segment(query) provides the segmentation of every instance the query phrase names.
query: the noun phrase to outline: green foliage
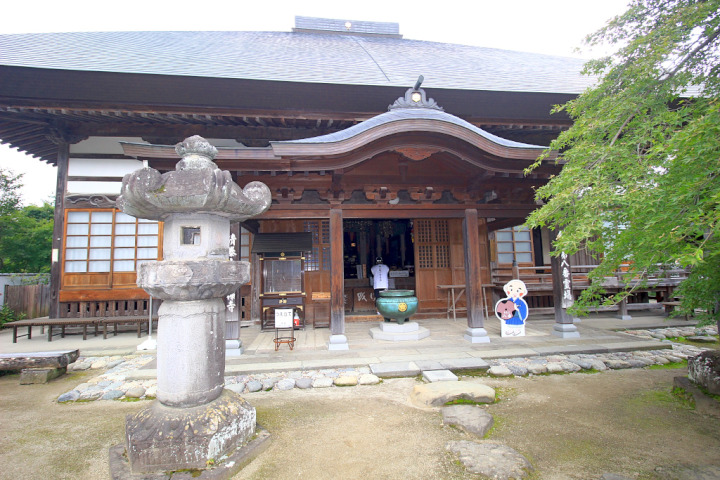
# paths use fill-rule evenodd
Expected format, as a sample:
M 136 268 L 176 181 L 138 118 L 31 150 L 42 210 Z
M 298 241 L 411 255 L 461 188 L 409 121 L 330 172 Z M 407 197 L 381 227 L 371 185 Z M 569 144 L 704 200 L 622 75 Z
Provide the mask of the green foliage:
M 23 313 L 17 313 L 11 308 L 7 304 L 3 304 L 0 308 L 0 327 L 8 322 L 25 319 L 26 315 Z
M 51 264 L 52 236 L 54 220 L 54 207 L 47 202 L 42 206 L 21 206 L 19 191 L 22 185 L 21 176 L 5 170 L 0 170 L 0 238 L 0 273 L 46 273 L 50 271 Z
M 575 313 L 581 313 L 586 306 L 617 302 L 627 291 L 608 299 L 603 293 L 602 278 L 611 276 L 623 264 L 630 264 L 629 275 L 662 274 L 662 265 L 692 269 L 678 294 L 683 295 L 682 312 L 703 309 L 705 320 L 720 320 L 720 240 L 717 236 L 720 204 L 720 0 L 634 0 L 627 12 L 609 22 L 607 26 L 586 39 L 589 45 L 608 43 L 618 48 L 615 54 L 586 63 L 585 73 L 599 77 L 597 84 L 577 98 L 554 110 L 568 114 L 575 122 L 550 145 L 550 149 L 561 152 L 562 172 L 537 191 L 537 197 L 546 204 L 528 218 L 527 224 L 532 227 L 543 226 L 563 231 L 554 245 L 556 251 L 571 254 L 585 247 L 600 254 L 603 262 L 590 276 L 593 282 L 576 303 Z
M 0 168 L 0 217 L 10 213 L 21 206 L 20 192 L 19 191 L 22 186 L 21 180 L 22 174 L 18 175 L 14 175 L 14 173 L 8 170 Z

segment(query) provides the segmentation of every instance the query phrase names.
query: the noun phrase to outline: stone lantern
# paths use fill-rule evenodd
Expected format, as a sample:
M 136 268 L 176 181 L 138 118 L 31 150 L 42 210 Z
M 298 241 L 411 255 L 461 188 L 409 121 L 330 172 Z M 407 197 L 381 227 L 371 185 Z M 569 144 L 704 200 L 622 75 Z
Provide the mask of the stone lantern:
M 248 441 L 255 432 L 256 421 L 255 410 L 240 396 L 224 388 L 225 352 L 225 307 L 223 298 L 251 279 L 249 262 L 227 260 L 231 221 L 242 221 L 265 212 L 271 204 L 271 194 L 265 183 L 251 182 L 242 189 L 233 182 L 229 172 L 220 170 L 213 161 L 218 151 L 200 136 L 194 136 L 177 145 L 175 150 L 182 158 L 173 172 L 162 174 L 152 168 L 145 168 L 125 176 L 117 205 L 127 214 L 140 218 L 163 221 L 163 260 L 139 265 L 137 284 L 152 296 L 164 300 L 160 307 L 157 340 L 157 400 L 148 408 L 128 417 L 126 423 L 126 452 L 133 473 L 139 473 L 204 468 Z

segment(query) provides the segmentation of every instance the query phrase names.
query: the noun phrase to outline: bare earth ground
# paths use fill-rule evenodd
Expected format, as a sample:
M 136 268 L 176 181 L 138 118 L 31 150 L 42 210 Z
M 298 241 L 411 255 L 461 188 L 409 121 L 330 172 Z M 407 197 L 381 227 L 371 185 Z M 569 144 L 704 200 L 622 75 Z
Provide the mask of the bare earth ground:
M 632 478 L 654 479 L 654 468 L 680 465 L 720 465 L 720 419 L 697 414 L 670 394 L 673 376 L 687 374 L 684 370 L 640 370 L 636 369 L 589 374 L 558 375 L 510 379 L 466 378 L 496 387 L 501 402 L 487 407 L 497 424 L 489 437 L 516 449 L 530 460 L 536 469 L 533 479 L 594 479 L 607 472 L 621 473 Z M 238 479 L 458 479 L 478 477 L 466 473 L 445 450 L 446 441 L 471 438 L 456 429 L 442 425 L 440 412 L 413 408 L 407 400 L 416 379 L 395 379 L 371 386 L 255 393 L 245 396 L 258 411 L 258 421 L 272 433 L 272 445 L 234 478 Z M 83 381 L 87 374 L 73 374 L 44 385 L 18 386 L 18 375 L 0 377 L 0 479 L 108 479 L 108 447 L 123 443 L 124 417 L 149 403 L 108 401 L 60 405 L 54 402 L 57 396 Z

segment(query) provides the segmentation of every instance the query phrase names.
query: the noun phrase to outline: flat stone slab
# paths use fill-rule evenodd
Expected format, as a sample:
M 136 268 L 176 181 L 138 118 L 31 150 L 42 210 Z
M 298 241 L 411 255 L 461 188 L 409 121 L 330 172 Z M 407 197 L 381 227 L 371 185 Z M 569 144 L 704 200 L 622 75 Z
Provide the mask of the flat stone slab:
M 439 361 L 431 360 L 415 360 L 415 364 L 423 371 L 430 370 L 442 370 L 447 368 Z
M 415 386 L 410 396 L 411 402 L 417 406 L 427 408 L 436 407 L 440 407 L 451 401 L 462 399 L 480 403 L 493 403 L 495 400 L 495 390 L 488 386 L 476 383 L 472 383 L 463 381 L 455 382 L 439 382 L 420 385 Z
M 484 409 L 475 405 L 451 405 L 442 408 L 443 424 L 457 427 L 468 433 L 475 435 L 480 438 L 484 438 L 494 424 L 494 418 Z
M 411 326 L 416 328 L 409 329 L 405 328 L 401 329 L 389 328 L 390 329 L 376 327 L 370 329 L 370 335 L 373 339 L 397 342 L 410 341 L 417 341 L 426 338 L 430 336 L 430 332 L 426 327 L 421 327 L 415 322 L 411 322 Z M 395 324 L 395 327 L 404 327 L 405 325 L 399 325 Z M 381 324 L 381 326 L 388 325 L 394 325 L 387 322 L 387 324 Z
M 54 351 L 25 353 L 8 353 L 0 354 L 0 370 L 17 371 L 33 368 L 47 368 L 53 369 L 60 368 L 65 368 L 70 364 L 76 361 L 79 356 L 79 350 Z
M 457 455 L 468 471 L 498 480 L 523 479 L 534 469 L 529 461 L 523 456 L 513 449 L 504 445 L 490 442 L 452 441 L 447 444 L 446 449 Z
M 380 378 L 388 378 L 411 377 L 418 376 L 421 372 L 420 368 L 413 362 L 389 362 L 385 363 L 369 364 L 372 373 Z
M 454 371 L 463 370 L 487 370 L 491 366 L 486 361 L 481 358 L 453 358 L 449 359 L 443 359 L 441 362 L 443 368 Z
M 422 374 L 424 380 L 431 383 L 445 381 L 458 381 L 458 377 L 449 370 L 424 370 Z

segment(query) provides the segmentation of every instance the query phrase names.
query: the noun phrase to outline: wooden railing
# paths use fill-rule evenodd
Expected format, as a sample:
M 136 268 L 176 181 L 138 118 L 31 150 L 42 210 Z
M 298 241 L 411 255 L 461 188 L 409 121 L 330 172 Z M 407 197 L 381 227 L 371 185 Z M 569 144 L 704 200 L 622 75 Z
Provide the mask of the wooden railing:
M 604 287 L 611 289 L 639 286 L 646 282 L 648 288 L 661 287 L 674 287 L 679 285 L 683 280 L 687 278 L 688 270 L 674 267 L 663 268 L 654 274 L 641 276 L 629 271 L 630 264 L 622 264 L 612 277 L 604 277 L 602 283 Z M 547 290 L 552 291 L 552 269 L 550 265 L 538 266 L 519 266 L 515 265 L 510 268 L 493 267 L 491 275 L 493 284 L 501 286 L 513 279 L 520 279 L 525 283 L 529 290 Z M 588 275 L 598 265 L 571 265 L 571 271 L 574 290 L 583 290 L 591 284 Z
M 602 285 L 611 292 L 630 287 L 635 287 L 639 295 L 628 299 L 628 303 L 633 304 L 633 308 L 647 308 L 660 307 L 659 302 L 672 299 L 674 289 L 687 277 L 688 271 L 684 269 L 670 267 L 662 269 L 650 276 L 641 276 L 629 271 L 631 264 L 621 265 L 619 270 L 612 276 L 603 278 Z M 552 269 L 550 265 L 536 266 L 515 266 L 501 268 L 495 267 L 491 270 L 493 302 L 503 296 L 502 286 L 512 279 L 519 279 L 524 282 L 528 290 L 526 301 L 533 310 L 551 314 L 553 303 Z M 590 286 L 588 275 L 598 265 L 572 265 L 571 270 L 573 289 L 576 296 L 583 290 Z M 651 303 L 647 292 L 655 292 L 655 303 Z M 601 307 L 600 310 L 618 309 L 617 307 Z

